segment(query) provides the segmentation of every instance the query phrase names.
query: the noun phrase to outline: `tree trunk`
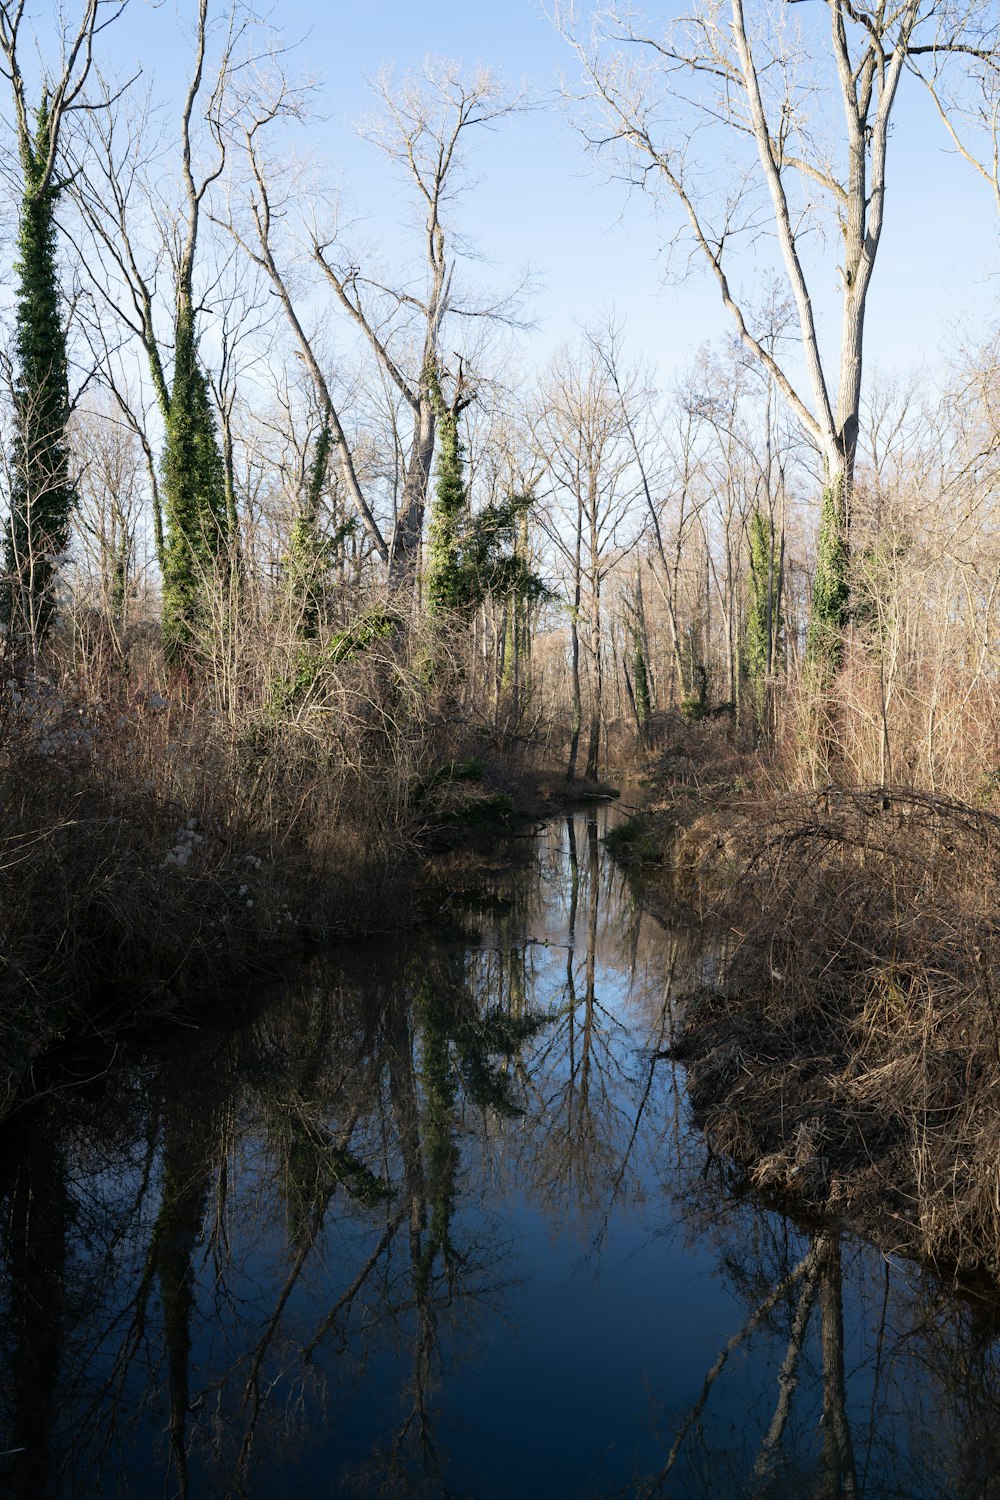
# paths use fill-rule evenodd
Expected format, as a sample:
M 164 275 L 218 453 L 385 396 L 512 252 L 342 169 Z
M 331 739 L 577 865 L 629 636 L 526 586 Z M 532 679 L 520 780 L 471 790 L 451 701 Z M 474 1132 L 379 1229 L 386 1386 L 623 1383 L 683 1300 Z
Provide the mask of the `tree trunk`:
M 588 547 L 589 557 L 588 591 L 590 599 L 589 646 L 591 661 L 590 719 L 586 768 L 586 777 L 597 780 L 600 732 L 603 715 L 603 681 L 601 625 L 601 595 L 599 513 L 600 497 L 597 472 L 592 468 L 589 478 L 587 499 L 589 527 Z
M 389 584 L 393 590 L 415 590 L 426 503 L 432 468 L 435 434 L 435 421 L 432 403 L 428 394 L 422 392 L 415 407 L 415 427 L 403 487 L 401 508 L 393 533 L 389 564 Z
M 590 651 L 592 667 L 590 717 L 587 756 L 585 774 L 591 780 L 597 779 L 598 771 L 600 731 L 603 714 L 603 684 L 602 647 L 600 621 L 600 582 L 595 582 L 592 592 L 592 612 L 590 624 Z
M 856 1500 L 859 1490 L 851 1435 L 846 1406 L 846 1385 L 844 1363 L 843 1299 L 840 1245 L 837 1235 L 822 1236 L 818 1243 L 822 1248 L 819 1294 L 821 1317 L 821 1343 L 823 1363 L 823 1415 L 825 1486 L 823 1493 L 824 1500 Z
M 577 614 L 579 603 L 579 585 L 576 591 L 576 603 L 571 618 L 571 664 L 572 710 L 570 744 L 566 780 L 571 783 L 575 777 L 582 720 L 582 699 L 580 678 L 579 647 L 579 635 Z

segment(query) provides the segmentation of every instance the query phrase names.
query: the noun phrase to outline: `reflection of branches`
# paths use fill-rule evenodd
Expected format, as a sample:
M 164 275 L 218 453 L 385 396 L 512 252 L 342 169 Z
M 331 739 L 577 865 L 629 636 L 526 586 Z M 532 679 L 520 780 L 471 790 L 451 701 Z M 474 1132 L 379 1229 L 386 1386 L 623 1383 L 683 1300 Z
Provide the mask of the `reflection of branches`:
M 824 1252 L 824 1243 L 821 1238 L 764 1300 L 739 1331 L 731 1337 L 706 1376 L 700 1396 L 676 1436 L 665 1464 L 658 1474 L 638 1492 L 639 1500 L 649 1500 L 661 1490 L 676 1462 L 688 1432 L 701 1416 L 716 1380 L 722 1372 L 730 1356 L 766 1318 L 798 1280 L 815 1274 Z
M 57 1409 L 57 1381 L 65 1338 L 65 1283 L 70 1223 L 67 1167 L 62 1148 L 44 1128 L 37 1132 L 29 1125 L 26 1131 L 15 1131 L 7 1143 L 9 1169 L 0 1178 L 0 1195 L 9 1199 L 9 1217 L 5 1244 L 6 1274 L 11 1296 L 9 1436 L 6 1446 L 11 1460 L 11 1495 L 32 1498 L 48 1492 L 52 1463 L 52 1431 Z
M 814 1263 L 804 1276 L 793 1321 L 787 1349 L 778 1377 L 779 1397 L 772 1420 L 765 1435 L 752 1475 L 755 1484 L 754 1495 L 758 1494 L 765 1488 L 775 1466 L 776 1459 L 791 1410 L 792 1401 L 798 1380 L 798 1366 L 809 1321 L 814 1303 L 819 1269 Z
M 745 1198 L 725 1199 L 725 1181 L 716 1175 L 715 1183 L 697 1182 L 691 1193 L 703 1206 L 685 1205 L 703 1246 L 706 1233 L 715 1239 L 726 1279 L 755 1312 L 710 1370 L 700 1401 L 678 1434 L 688 1466 L 682 1481 L 675 1472 L 671 1483 L 685 1494 L 703 1493 L 695 1481 L 695 1443 L 690 1429 L 702 1417 L 707 1397 L 732 1351 L 755 1326 L 766 1331 L 752 1353 L 754 1371 L 773 1360 L 778 1383 L 773 1407 L 757 1428 L 748 1408 L 747 1454 L 726 1448 L 726 1420 L 699 1435 L 712 1460 L 703 1491 L 714 1498 L 731 1490 L 720 1479 L 727 1457 L 732 1464 L 731 1493 L 758 1497 L 805 1492 L 821 1500 L 846 1500 L 863 1495 L 944 1494 L 963 1500 L 997 1495 L 997 1417 L 999 1379 L 996 1309 L 960 1303 L 929 1274 L 855 1247 L 848 1287 L 840 1235 L 830 1230 L 815 1235 L 806 1275 L 799 1251 L 790 1270 L 787 1251 L 796 1237 L 788 1221 Z M 761 1306 L 777 1308 L 775 1295 L 798 1280 L 799 1291 L 780 1318 L 761 1317 Z M 868 1396 L 866 1418 L 852 1434 L 848 1396 Z M 809 1460 L 795 1454 L 804 1434 L 820 1433 L 818 1449 Z M 662 1474 L 639 1494 L 652 1495 L 669 1488 Z M 843 1332 L 847 1308 L 853 1325 L 850 1347 Z M 681 1448 L 674 1442 L 673 1469 L 680 1467 Z M 856 1445 L 864 1467 L 859 1474 L 854 1455 Z M 787 1437 L 798 1415 L 798 1435 Z
M 193 1253 L 202 1229 L 212 1163 L 211 1152 L 212 1135 L 204 1130 L 206 1122 L 197 1111 L 192 1117 L 176 1099 L 166 1113 L 161 1206 L 154 1229 L 152 1254 L 158 1273 L 168 1360 L 170 1450 L 181 1500 L 187 1500 L 189 1480 L 185 1431 L 190 1402 L 189 1367 L 192 1341 L 191 1326 L 196 1306 Z
M 636 1107 L 630 1136 L 621 1157 L 621 1164 L 612 1184 L 602 1225 L 595 1239 L 598 1244 L 607 1233 L 613 1208 L 618 1199 L 639 1134 L 642 1121 L 654 1091 L 654 1083 L 663 1054 L 663 1047 L 672 1029 L 673 1021 L 670 1005 L 670 996 L 680 953 L 679 944 L 671 942 L 669 964 L 663 986 L 663 1003 L 658 1017 L 655 1021 L 646 1045 L 650 1057 L 644 1086 Z
M 203 1488 L 210 1463 L 213 1493 L 255 1491 L 269 1438 L 287 1462 L 296 1431 L 326 1432 L 350 1401 L 332 1400 L 328 1421 L 314 1405 L 363 1381 L 370 1429 L 349 1434 L 338 1457 L 368 1494 L 447 1494 L 452 1470 L 440 1436 L 453 1392 L 453 1351 L 503 1290 L 507 1252 L 487 1199 L 511 1161 L 521 1168 L 517 1186 L 545 1196 L 549 1228 L 570 1208 L 596 1209 L 601 1244 L 630 1206 L 630 1187 L 660 1183 L 701 1267 L 711 1258 L 742 1310 L 742 1328 L 696 1372 L 702 1393 L 653 1463 L 668 1462 L 638 1493 L 815 1495 L 946 1493 L 962 1500 L 996 1495 L 999 1364 L 996 1328 L 916 1272 L 878 1266 L 873 1328 L 844 1340 L 844 1310 L 864 1307 L 869 1261 L 863 1250 L 849 1262 L 829 1231 L 807 1245 L 789 1220 L 729 1195 L 723 1166 L 702 1178 L 702 1139 L 678 1123 L 678 1097 L 660 1061 L 672 1018 L 675 979 L 705 959 L 685 933 L 627 929 L 584 816 L 552 832 L 538 869 L 530 942 L 522 908 L 468 952 L 453 944 L 347 955 L 311 967 L 237 1033 L 204 1030 L 189 1056 L 150 1051 L 70 1100 L 50 1099 L 32 1115 L 27 1150 L 37 1152 L 34 1208 L 52 1202 L 36 1242 L 11 1241 L 27 1210 L 12 1203 L 11 1133 L 0 1151 L 0 1186 L 8 1196 L 6 1297 L 13 1327 L 2 1345 L 2 1397 L 28 1408 L 10 1359 L 31 1336 L 58 1374 L 29 1415 L 40 1430 L 59 1405 L 46 1442 L 63 1444 L 49 1466 L 69 1494 L 92 1494 L 120 1462 L 145 1462 L 150 1437 L 174 1444 L 168 1484 Z M 48 1264 L 60 1296 L 19 1339 L 29 1251 L 40 1284 Z M 739 1446 L 727 1448 L 726 1385 L 754 1381 Z M 849 1432 L 847 1396 L 858 1371 L 872 1412 Z M 564 989 L 570 1005 L 542 1028 L 537 1002 Z M 70 1187 L 63 1220 L 81 1238 L 60 1243 L 60 1172 Z M 710 1453 L 704 1491 L 698 1487 L 699 1439 Z M 854 1480 L 853 1445 L 865 1470 Z
M 587 1211 L 606 1190 L 629 1091 L 627 1028 L 623 1019 L 598 998 L 598 966 L 605 961 L 605 932 L 601 925 L 602 887 L 597 823 L 592 816 L 586 820 L 586 864 L 581 864 L 576 819 L 566 818 L 566 853 L 569 896 L 566 924 L 568 940 L 562 1003 L 558 1022 L 550 1027 L 533 1057 L 531 1086 L 536 1119 L 545 1132 L 538 1161 L 531 1173 L 551 1209 Z M 582 964 L 578 931 L 581 899 L 586 911 Z
M 276 1300 L 269 1320 L 253 1354 L 242 1400 L 243 1407 L 249 1409 L 234 1474 L 235 1482 L 241 1482 L 248 1462 L 261 1406 L 260 1376 L 265 1358 L 281 1322 L 289 1299 L 298 1281 L 306 1262 L 312 1250 L 334 1190 L 332 1186 L 314 1208 L 308 1234 L 304 1236 Z
M 405 1206 L 391 1217 L 385 1230 L 372 1252 L 349 1287 L 338 1299 L 320 1324 L 302 1352 L 306 1360 L 312 1359 L 316 1350 L 335 1326 L 342 1313 L 353 1304 L 359 1293 L 388 1250 L 397 1231 L 406 1216 L 407 1210 Z
M 96 1390 L 82 1414 L 80 1430 L 86 1432 L 97 1417 L 106 1399 L 113 1395 L 113 1403 L 121 1399 L 132 1362 L 140 1348 L 145 1334 L 149 1300 L 155 1277 L 155 1257 L 151 1248 L 145 1259 L 134 1296 L 120 1308 L 116 1308 L 111 1327 L 104 1331 L 100 1343 L 109 1343 L 113 1330 L 129 1319 L 124 1334 L 119 1343 L 119 1350 L 105 1380 Z M 151 1189 L 159 1128 L 159 1109 L 155 1107 L 150 1111 L 146 1125 L 147 1133 L 138 1186 L 122 1216 L 122 1222 L 127 1224 L 141 1218 Z
M 820 1236 L 816 1243 L 822 1252 L 820 1283 L 821 1339 L 823 1362 L 823 1393 L 824 1455 L 826 1494 L 833 1500 L 856 1500 L 858 1493 L 852 1438 L 846 1410 L 846 1386 L 844 1360 L 843 1295 L 841 1259 L 839 1237 L 833 1234 Z

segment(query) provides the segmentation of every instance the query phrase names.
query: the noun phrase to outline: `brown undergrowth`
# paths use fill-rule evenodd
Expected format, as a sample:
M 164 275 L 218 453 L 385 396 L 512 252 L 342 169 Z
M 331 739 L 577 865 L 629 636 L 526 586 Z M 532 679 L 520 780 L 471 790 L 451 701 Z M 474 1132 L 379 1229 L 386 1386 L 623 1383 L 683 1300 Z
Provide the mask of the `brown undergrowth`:
M 720 931 L 719 979 L 684 999 L 675 1053 L 686 1060 L 693 1108 L 715 1151 L 736 1163 L 752 1186 L 812 1211 L 836 1214 L 886 1246 L 966 1271 L 1000 1275 L 1000 820 L 987 810 L 899 786 L 852 791 L 830 788 L 825 791 L 726 799 L 708 812 L 679 818 L 676 801 L 645 833 L 663 850 L 664 875 L 652 885 L 652 903 L 667 915 L 680 899 Z
M 439 666 L 429 674 L 425 644 L 412 636 L 375 642 L 357 660 L 326 665 L 289 691 L 296 658 L 267 641 L 252 658 L 248 648 L 227 680 L 166 674 L 155 641 L 107 662 L 91 641 L 83 657 L 55 649 L 31 670 L 8 665 L 0 678 L 0 1114 L 27 1084 L 36 1058 L 62 1036 L 111 1031 L 245 972 L 260 972 L 274 950 L 406 925 L 420 919 L 435 880 L 427 864 L 433 849 L 461 847 L 472 835 L 509 824 L 531 748 L 503 735 L 477 704 L 458 701 L 464 678 Z

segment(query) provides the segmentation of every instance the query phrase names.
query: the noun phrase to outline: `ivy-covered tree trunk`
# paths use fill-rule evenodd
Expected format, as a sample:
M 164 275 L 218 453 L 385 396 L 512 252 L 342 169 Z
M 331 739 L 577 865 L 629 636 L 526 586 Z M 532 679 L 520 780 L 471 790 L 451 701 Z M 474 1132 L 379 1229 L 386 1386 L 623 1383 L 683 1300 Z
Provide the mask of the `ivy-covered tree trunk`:
M 106 606 L 109 618 L 122 628 L 127 624 L 127 619 L 134 541 L 121 517 L 114 515 L 115 532 L 108 562 L 108 579 L 106 591 Z
M 757 510 L 753 515 L 750 526 L 750 562 L 746 619 L 743 641 L 743 665 L 752 712 L 758 728 L 765 723 L 767 703 L 767 684 L 773 673 L 783 628 L 781 597 L 782 564 L 778 552 L 773 522 Z
M 604 715 L 603 692 L 603 649 L 601 583 L 601 547 L 599 525 L 599 489 L 596 471 L 592 469 L 589 476 L 587 492 L 588 546 L 587 584 L 589 621 L 589 647 L 590 691 L 588 738 L 585 774 L 589 779 L 596 780 L 598 775 L 600 736 Z
M 582 694 L 581 683 L 579 626 L 582 589 L 582 522 L 583 516 L 582 497 L 578 496 L 574 564 L 574 584 L 570 615 L 571 703 L 570 739 L 567 766 L 566 781 L 571 784 L 575 779 L 582 722 Z
M 220 425 L 220 449 L 223 467 L 226 513 L 226 531 L 228 546 L 228 567 L 233 582 L 238 588 L 243 576 L 243 564 L 235 470 L 234 441 L 232 426 L 232 409 L 223 401 L 218 406 Z
M 633 605 L 634 615 L 632 635 L 632 671 L 633 685 L 631 691 L 640 744 L 648 743 L 653 707 L 653 697 L 649 673 L 645 615 L 640 564 L 636 565 Z
M 33 138 L 25 132 L 20 143 L 24 181 L 18 242 L 16 304 L 13 479 L 6 544 L 5 624 L 15 633 L 26 637 L 33 650 L 46 636 L 53 617 L 58 569 L 66 554 L 76 493 L 70 473 L 67 433 L 69 414 L 66 339 L 56 257 L 55 206 L 59 189 L 46 174 L 51 148 L 48 98 L 44 96 L 37 113 Z
M 807 637 L 807 660 L 822 672 L 836 672 L 843 655 L 844 631 L 849 621 L 850 605 L 850 560 L 847 499 L 848 479 L 842 470 L 832 474 L 823 492 L 812 605 Z
M 592 574 L 591 589 L 589 641 L 590 691 L 589 720 L 585 774 L 588 779 L 597 780 L 599 765 L 600 735 L 604 717 L 603 664 L 603 646 L 600 616 L 601 606 L 600 583 Z
M 197 360 L 193 307 L 186 298 L 180 299 L 175 328 L 175 367 L 167 414 L 162 486 L 165 529 L 162 560 L 163 578 L 162 630 L 165 654 L 171 662 L 192 651 L 206 620 L 214 586 L 225 570 L 228 547 L 228 513 L 224 465 L 207 380 Z
M 320 506 L 327 475 L 332 439 L 330 420 L 325 417 L 317 437 L 313 457 L 307 476 L 303 506 L 292 527 L 286 571 L 293 607 L 297 612 L 297 632 L 306 640 L 315 639 L 318 633 L 323 582 L 329 563 L 329 550 L 320 536 L 318 525 Z
M 468 585 L 461 559 L 462 534 L 467 525 L 469 505 L 464 470 L 464 452 L 458 430 L 458 410 L 446 408 L 436 390 L 437 423 L 439 448 L 436 482 L 430 517 L 427 571 L 427 601 L 429 614 L 439 617 L 464 611 L 470 602 Z

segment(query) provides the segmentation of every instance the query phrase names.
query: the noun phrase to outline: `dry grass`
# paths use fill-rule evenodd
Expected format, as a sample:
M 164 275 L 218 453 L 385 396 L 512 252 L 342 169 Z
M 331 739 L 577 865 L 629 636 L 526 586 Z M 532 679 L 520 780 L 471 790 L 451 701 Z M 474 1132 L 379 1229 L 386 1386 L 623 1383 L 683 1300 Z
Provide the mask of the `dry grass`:
M 945 1263 L 1000 1273 L 1000 1003 L 995 980 L 1000 965 L 1000 818 L 981 808 L 903 788 L 793 795 L 707 817 L 682 839 L 688 881 L 705 913 L 734 934 L 722 985 L 689 998 L 682 1049 L 690 1061 L 691 1098 L 717 1150 L 736 1159 L 756 1186 L 816 1208 L 842 1213 L 888 1244 Z
M 444 822 L 453 827 L 474 804 L 481 817 L 502 805 L 488 779 L 516 773 L 487 713 L 473 701 L 463 665 L 442 655 L 462 643 L 434 641 L 435 666 L 429 671 L 429 646 L 415 631 L 376 641 L 350 661 L 324 665 L 295 693 L 287 690 L 301 664 L 293 635 L 263 626 L 226 641 L 213 660 L 225 669 L 168 676 L 152 632 L 128 642 L 110 641 L 92 624 L 67 631 L 31 673 L 7 664 L 0 673 L 0 1044 L 4 1060 L 0 1112 L 40 1051 L 67 1030 L 109 1028 L 250 965 L 275 945 L 375 930 L 410 920 L 424 849 Z

